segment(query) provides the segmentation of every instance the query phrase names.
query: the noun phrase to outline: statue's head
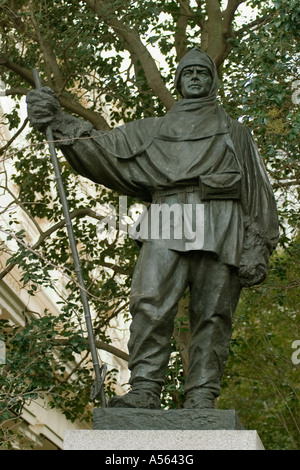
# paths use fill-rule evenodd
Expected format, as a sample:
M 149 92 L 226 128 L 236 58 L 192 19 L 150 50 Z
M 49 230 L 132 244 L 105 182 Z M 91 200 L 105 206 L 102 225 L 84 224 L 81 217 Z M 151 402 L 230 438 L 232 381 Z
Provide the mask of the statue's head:
M 180 61 L 175 74 L 175 86 L 178 92 L 185 98 L 200 98 L 208 96 L 216 96 L 218 87 L 218 80 L 216 68 L 214 62 L 206 53 L 195 47 L 184 56 Z

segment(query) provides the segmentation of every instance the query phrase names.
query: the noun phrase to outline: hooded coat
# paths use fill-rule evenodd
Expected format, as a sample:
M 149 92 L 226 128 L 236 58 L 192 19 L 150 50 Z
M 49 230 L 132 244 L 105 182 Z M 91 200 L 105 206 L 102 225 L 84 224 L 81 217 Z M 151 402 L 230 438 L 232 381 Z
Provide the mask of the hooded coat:
M 174 226 L 170 237 L 163 239 L 161 228 L 159 234 L 160 241 L 170 249 L 178 251 L 201 250 L 213 253 L 222 262 L 239 270 L 242 285 L 249 286 L 259 283 L 266 277 L 269 257 L 278 241 L 278 223 L 275 199 L 263 162 L 248 128 L 229 117 L 221 105 L 216 104 L 218 81 L 216 68 L 211 58 L 195 47 L 180 61 L 175 77 L 175 85 L 180 93 L 180 74 L 185 66 L 199 64 L 208 68 L 212 77 L 212 85 L 208 96 L 195 99 L 180 99 L 165 116 L 141 119 L 121 126 L 109 132 L 96 131 L 90 124 L 72 117 L 66 117 L 64 127 L 55 133 L 56 137 L 64 140 L 61 149 L 67 160 L 78 173 L 117 192 L 151 203 L 135 227 L 139 239 L 143 242 L 147 237 L 140 224 L 149 229 L 153 223 L 153 206 L 166 204 L 170 207 L 184 207 L 192 208 L 192 224 L 194 228 L 197 221 L 197 207 L 203 207 L 201 223 L 202 236 L 191 242 L 190 229 L 184 230 L 181 237 L 174 236 Z M 171 218 L 171 225 L 175 223 Z

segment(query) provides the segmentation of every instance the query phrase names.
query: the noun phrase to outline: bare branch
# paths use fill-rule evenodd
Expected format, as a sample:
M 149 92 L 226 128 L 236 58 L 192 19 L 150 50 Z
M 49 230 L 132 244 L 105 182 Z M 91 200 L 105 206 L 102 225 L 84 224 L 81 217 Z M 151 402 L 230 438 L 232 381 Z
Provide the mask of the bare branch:
M 191 10 L 190 1 L 191 0 L 177 0 L 180 5 L 181 14 L 184 14 L 188 16 L 193 16 L 193 11 Z
M 65 226 L 65 220 L 63 219 L 54 225 L 44 232 L 42 234 L 39 238 L 38 240 L 31 248 L 35 250 L 40 247 L 45 240 L 47 238 L 48 238 L 55 232 L 59 229 Z M 78 208 L 80 209 L 76 209 L 70 213 L 70 217 L 71 219 L 78 218 L 82 218 L 86 216 L 87 216 L 91 217 L 100 221 L 105 217 L 101 216 L 96 212 L 91 209 L 87 208 Z
M 128 362 L 129 358 L 128 354 L 121 350 L 111 345 L 100 340 L 95 341 L 97 349 L 101 349 L 106 351 Z M 53 340 L 58 344 L 63 345 L 68 344 L 69 340 L 70 339 L 56 338 Z M 88 344 L 88 340 L 86 340 L 87 345 Z
M 174 105 L 174 99 L 172 95 L 165 85 L 158 69 L 155 61 L 147 49 L 142 42 L 137 31 L 129 28 L 109 10 L 108 6 L 109 4 L 102 0 L 84 0 L 85 2 L 94 12 L 100 18 L 109 26 L 114 30 L 115 34 L 125 42 L 125 47 L 132 56 L 134 53 L 140 62 L 146 77 L 148 85 L 154 92 L 166 107 L 168 110 Z
M 241 36 L 246 32 L 252 30 L 258 26 L 269 23 L 276 15 L 277 17 L 277 12 L 272 12 L 274 13 L 267 14 L 255 19 L 255 20 L 247 24 L 246 24 L 236 31 L 235 32 L 235 36 L 237 37 Z
M 28 89 L 23 87 L 14 87 L 7 90 L 5 90 L 5 96 L 18 95 L 26 95 L 28 93 Z
M 67 110 L 71 112 L 76 114 L 92 123 L 95 128 L 101 130 L 109 130 L 110 127 L 104 118 L 98 113 L 90 109 L 83 106 L 74 98 L 59 93 L 59 89 L 53 88 L 58 94 L 58 99 L 61 105 Z M 10 60 L 8 56 L 4 55 L 0 55 L 0 65 L 5 67 L 14 72 L 22 78 L 33 87 L 35 87 L 32 71 L 18 65 Z M 43 85 L 52 85 L 47 83 L 43 83 Z
M 22 208 L 22 209 L 26 214 L 26 215 L 32 222 L 35 226 L 39 234 L 44 234 L 43 233 L 38 223 L 35 219 L 36 218 L 32 217 L 28 210 L 25 208 L 24 203 L 19 200 L 16 196 L 13 191 L 11 191 L 6 182 L 6 186 L 2 188 L 11 196 L 13 200 L 12 201 L 9 205 L 15 204 L 20 207 Z
M 108 268 L 112 270 L 117 274 L 126 275 L 128 274 L 128 269 L 125 269 L 118 265 L 114 263 L 109 263 L 104 261 L 100 263 L 102 266 Z
M 207 47 L 205 50 L 214 60 L 219 70 L 226 57 L 227 57 L 231 49 L 231 43 L 227 40 L 233 36 L 232 22 L 237 9 L 239 5 L 245 2 L 245 0 L 229 0 L 226 9 L 222 12 L 219 0 L 206 0 L 206 6 L 208 18 L 205 25 L 207 30 L 207 36 L 206 41 Z
M 215 18 L 221 19 L 221 9 L 219 0 L 206 0 L 206 7 L 209 20 L 210 21 L 212 21 L 214 18 L 213 14 L 214 16 L 215 14 Z
M 29 5 L 31 21 L 34 27 L 36 34 L 37 39 L 44 57 L 47 68 L 47 72 L 48 82 L 52 83 L 51 82 L 51 71 L 54 76 L 54 81 L 56 86 L 60 90 L 62 90 L 64 85 L 64 80 L 61 74 L 52 45 L 48 40 L 42 37 L 39 26 L 35 18 L 35 14 L 32 0 Z
M 208 19 L 206 20 L 207 35 L 208 33 L 206 45 L 205 52 L 212 57 L 217 65 L 218 67 L 217 59 L 223 49 L 224 45 L 224 40 L 222 28 L 223 28 L 222 21 L 222 14 L 220 5 L 219 0 L 206 0 L 206 7 Z
M 5 67 L 14 72 L 22 78 L 33 87 L 35 86 L 34 81 L 33 75 L 31 71 L 25 68 L 18 65 L 10 60 L 8 56 L 4 54 L 0 54 L 0 65 L 1 65 Z
M 178 0 L 180 4 L 180 13 L 177 20 L 177 29 L 174 38 L 175 47 L 177 55 L 177 61 L 179 62 L 184 55 L 186 54 L 187 50 L 187 37 L 186 32 L 188 24 L 188 17 L 194 14 L 191 10 L 189 0 L 184 1 Z
M 278 181 L 278 183 L 275 183 L 272 185 L 273 189 L 278 189 L 284 187 L 288 187 L 299 186 L 300 182 L 300 180 L 293 180 L 289 181 L 282 181 L 284 182 Z
M 22 132 L 26 126 L 28 122 L 28 118 L 25 118 L 25 119 L 22 125 L 18 130 L 6 144 L 1 148 L 0 149 L 0 156 L 7 150 L 12 143 Z
M 231 29 L 231 25 L 235 15 L 237 8 L 238 10 L 239 5 L 245 2 L 247 0 L 228 0 L 227 8 L 224 10 L 223 15 L 224 20 L 223 25 L 223 30 L 225 34 L 226 34 L 230 33 Z
M 45 239 L 50 237 L 52 233 L 65 226 L 65 220 L 63 219 L 50 228 L 46 231 L 42 233 L 36 243 L 31 246 L 27 245 L 21 240 L 14 236 L 10 233 L 5 231 L 6 230 L 1 229 L 2 232 L 13 237 L 19 243 L 27 249 L 37 255 L 41 257 L 41 255 L 35 251 L 44 243 Z M 70 215 L 71 219 L 84 217 L 88 215 L 89 216 L 101 220 L 103 219 L 103 216 L 99 216 L 96 212 L 88 208 L 84 208 L 80 209 L 77 209 L 71 212 Z M 10 263 L 0 274 L 0 281 L 15 267 L 17 263 Z M 56 265 L 53 267 L 57 269 Z M 47 260 L 46 262 L 51 265 Z

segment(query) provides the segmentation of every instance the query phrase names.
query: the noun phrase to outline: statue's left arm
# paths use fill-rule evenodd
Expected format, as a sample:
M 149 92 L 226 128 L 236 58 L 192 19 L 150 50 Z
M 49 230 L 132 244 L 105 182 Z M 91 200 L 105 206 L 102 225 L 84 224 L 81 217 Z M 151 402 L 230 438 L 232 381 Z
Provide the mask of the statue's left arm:
M 244 227 L 245 231 L 244 242 L 244 250 L 241 258 L 240 267 L 240 276 L 243 286 L 249 286 L 258 284 L 264 280 L 267 275 L 268 269 L 269 257 L 275 248 L 277 244 L 279 236 L 279 230 L 278 217 L 276 203 L 272 187 L 269 181 L 264 164 L 255 142 L 248 128 L 235 123 L 232 127 L 232 136 L 239 158 L 243 174 L 242 200 L 244 216 Z

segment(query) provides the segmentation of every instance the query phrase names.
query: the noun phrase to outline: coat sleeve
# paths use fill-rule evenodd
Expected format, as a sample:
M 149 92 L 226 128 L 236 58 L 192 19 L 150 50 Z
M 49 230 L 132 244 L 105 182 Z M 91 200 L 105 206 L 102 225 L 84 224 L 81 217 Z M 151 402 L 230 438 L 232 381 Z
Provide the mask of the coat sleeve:
M 232 125 L 232 138 L 235 145 L 242 170 L 243 176 L 242 200 L 244 216 L 244 247 L 240 262 L 239 271 L 241 281 L 243 285 L 248 287 L 260 283 L 266 278 L 268 270 L 269 257 L 275 248 L 277 244 L 279 236 L 279 227 L 276 203 L 272 187 L 269 181 L 264 164 L 255 142 L 248 128 L 239 124 Z
M 144 145 L 147 138 L 143 133 L 145 126 L 141 128 L 141 123 L 131 123 L 120 127 L 110 131 L 100 131 L 95 129 L 88 123 L 72 116 L 66 115 L 65 124 L 62 129 L 56 130 L 54 135 L 58 142 L 59 147 L 68 162 L 76 172 L 92 181 L 103 185 L 122 194 L 133 197 L 137 197 L 143 200 L 149 200 L 150 194 L 150 189 L 145 178 L 136 162 L 135 156 Z

